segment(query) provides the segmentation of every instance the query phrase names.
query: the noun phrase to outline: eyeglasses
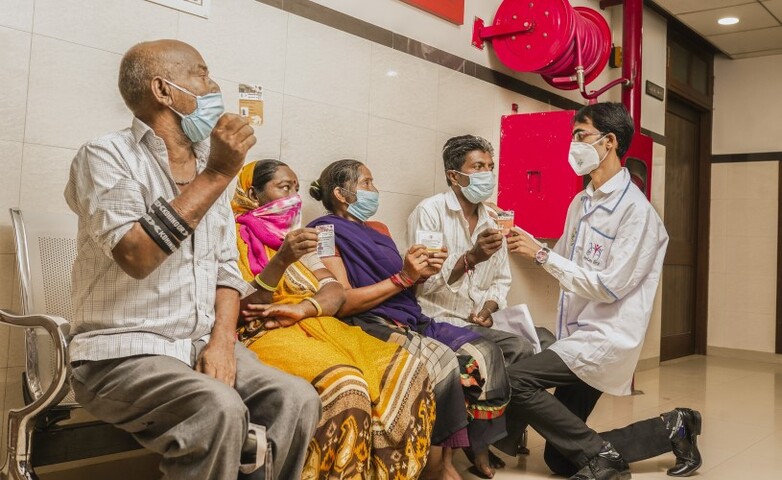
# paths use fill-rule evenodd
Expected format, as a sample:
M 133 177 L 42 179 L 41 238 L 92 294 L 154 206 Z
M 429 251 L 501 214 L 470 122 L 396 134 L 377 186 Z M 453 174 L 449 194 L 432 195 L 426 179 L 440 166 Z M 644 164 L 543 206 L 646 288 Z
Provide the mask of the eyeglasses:
M 597 131 L 593 132 L 586 131 L 580 130 L 573 133 L 572 138 L 573 141 L 584 142 L 585 139 L 592 136 L 601 135 L 606 135 L 605 133 Z

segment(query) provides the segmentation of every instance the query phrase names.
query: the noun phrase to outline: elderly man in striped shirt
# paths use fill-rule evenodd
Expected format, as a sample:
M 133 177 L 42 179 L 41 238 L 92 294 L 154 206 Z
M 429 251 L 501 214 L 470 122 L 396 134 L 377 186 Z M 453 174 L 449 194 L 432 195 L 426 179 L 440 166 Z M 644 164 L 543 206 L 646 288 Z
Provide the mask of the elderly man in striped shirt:
M 119 75 L 119 91 L 134 116 L 131 127 L 85 143 L 74 157 L 64 197 L 78 217 L 78 252 L 73 271 L 73 299 L 75 311 L 69 348 L 73 388 L 78 402 L 94 416 L 133 434 L 140 444 L 162 456 L 160 467 L 165 479 L 291 479 L 301 476 L 307 447 L 320 416 L 320 400 L 314 389 L 305 381 L 262 364 L 235 337 L 240 297 L 251 289 L 238 272 L 234 222 L 226 189 L 244 163 L 245 155 L 256 141 L 253 130 L 244 118 L 223 112 L 222 96 L 199 53 L 189 45 L 170 39 L 134 45 L 122 58 Z

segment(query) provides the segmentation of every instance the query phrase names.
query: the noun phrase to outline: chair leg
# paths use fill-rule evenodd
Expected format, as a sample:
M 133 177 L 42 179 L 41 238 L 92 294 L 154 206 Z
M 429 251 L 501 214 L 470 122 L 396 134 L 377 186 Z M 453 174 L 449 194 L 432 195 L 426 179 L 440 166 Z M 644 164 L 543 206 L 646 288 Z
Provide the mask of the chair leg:
M 0 471 L 0 480 L 39 480 L 33 469 L 31 462 L 30 448 L 32 444 L 32 424 L 29 418 L 27 418 L 18 411 L 9 411 L 8 426 L 7 444 L 4 463 Z
M 520 442 L 518 446 L 518 454 L 523 455 L 527 455 L 531 452 L 527 446 L 528 438 L 528 427 L 524 429 L 524 430 L 521 436 Z

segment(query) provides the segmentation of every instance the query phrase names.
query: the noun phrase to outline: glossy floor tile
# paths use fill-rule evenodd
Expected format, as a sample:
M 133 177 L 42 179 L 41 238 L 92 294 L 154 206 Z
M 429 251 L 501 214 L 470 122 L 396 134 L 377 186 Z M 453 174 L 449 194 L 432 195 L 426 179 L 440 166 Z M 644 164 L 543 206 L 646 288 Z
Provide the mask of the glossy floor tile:
M 693 356 L 664 364 L 658 368 L 639 372 L 636 376 L 635 388 L 644 393 L 627 397 L 603 396 L 587 423 L 598 431 L 621 427 L 631 422 L 645 419 L 679 406 L 686 406 L 701 410 L 704 418 L 703 433 L 699 439 L 704 465 L 692 478 L 707 480 L 738 480 L 782 478 L 782 365 L 762 363 L 718 357 Z M 509 466 L 498 471 L 494 478 L 500 480 L 532 478 L 560 478 L 551 474 L 542 459 L 543 441 L 536 433 L 531 432 L 529 441 L 530 455 L 517 458 L 503 456 Z M 664 473 L 674 462 L 674 455 L 668 454 L 631 465 L 633 478 L 639 480 L 653 480 L 672 479 Z M 465 480 L 479 479 L 467 471 L 469 464 L 463 456 L 459 455 L 456 462 Z

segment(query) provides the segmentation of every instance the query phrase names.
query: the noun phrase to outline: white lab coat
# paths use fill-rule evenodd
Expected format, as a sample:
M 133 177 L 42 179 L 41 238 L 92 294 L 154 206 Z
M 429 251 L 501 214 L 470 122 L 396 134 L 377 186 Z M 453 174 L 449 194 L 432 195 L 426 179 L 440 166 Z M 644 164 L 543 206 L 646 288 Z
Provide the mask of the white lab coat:
M 569 207 L 563 235 L 552 251 L 544 268 L 560 282 L 561 290 L 558 308 L 557 341 L 549 348 L 559 355 L 572 371 L 584 382 L 603 392 L 616 395 L 631 394 L 631 382 L 647 329 L 667 247 L 668 235 L 661 220 L 644 195 L 631 181 L 629 171 L 623 169 L 596 191 L 591 184 L 573 200 Z

